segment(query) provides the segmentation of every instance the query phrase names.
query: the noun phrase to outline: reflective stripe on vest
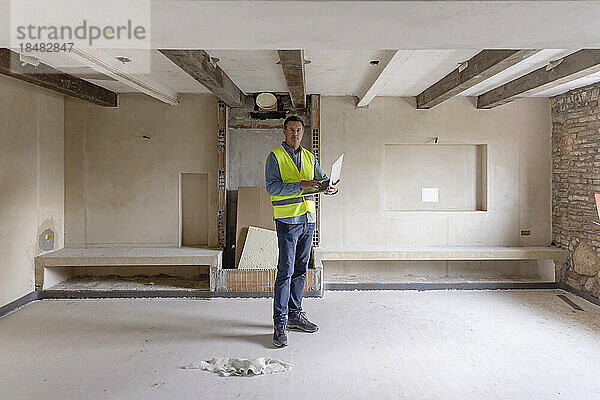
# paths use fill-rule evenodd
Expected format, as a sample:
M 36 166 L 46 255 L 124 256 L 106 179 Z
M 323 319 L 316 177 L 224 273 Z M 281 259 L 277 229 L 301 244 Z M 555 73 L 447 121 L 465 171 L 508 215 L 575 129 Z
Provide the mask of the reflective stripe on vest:
M 301 168 L 299 172 L 295 163 L 282 145 L 272 151 L 277 159 L 281 177 L 283 183 L 299 182 L 303 180 L 314 180 L 314 155 L 303 147 L 300 154 L 301 158 Z M 315 213 L 315 207 L 314 196 L 302 195 L 302 189 L 299 192 L 291 195 L 281 196 L 271 196 L 271 201 L 273 205 L 274 213 L 274 218 L 287 218 L 302 215 L 308 212 Z
M 308 195 L 306 196 L 296 197 L 288 199 L 280 200 L 276 201 L 272 201 L 272 206 L 287 205 L 292 204 L 301 203 L 304 201 L 313 201 L 315 200 L 313 195 Z

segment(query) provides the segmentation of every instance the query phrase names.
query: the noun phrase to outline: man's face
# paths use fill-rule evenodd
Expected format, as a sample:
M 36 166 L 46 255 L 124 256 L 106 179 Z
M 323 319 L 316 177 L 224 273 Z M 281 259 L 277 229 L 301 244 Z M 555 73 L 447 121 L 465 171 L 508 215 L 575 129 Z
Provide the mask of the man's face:
M 294 149 L 299 148 L 303 135 L 303 130 L 302 123 L 298 121 L 289 121 L 286 128 L 284 129 L 285 141 L 288 145 Z

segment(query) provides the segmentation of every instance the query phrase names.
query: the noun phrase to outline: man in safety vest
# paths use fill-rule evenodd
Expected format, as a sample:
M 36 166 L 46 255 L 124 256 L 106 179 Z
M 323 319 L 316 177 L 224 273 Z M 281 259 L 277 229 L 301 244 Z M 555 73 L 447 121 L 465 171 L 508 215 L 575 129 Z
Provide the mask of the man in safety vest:
M 279 251 L 278 267 L 274 290 L 274 328 L 273 343 L 277 348 L 288 344 L 286 328 L 297 329 L 307 332 L 317 332 L 318 326 L 307 319 L 301 307 L 303 292 L 315 225 L 315 208 L 314 195 L 303 194 L 322 187 L 320 181 L 328 179 L 321 169 L 317 160 L 312 153 L 300 145 L 304 131 L 303 121 L 298 116 L 289 116 L 284 123 L 285 140 L 281 146 L 271 151 L 266 161 L 265 175 L 267 191 L 271 197 L 276 225 Z M 324 195 L 332 195 L 337 193 L 337 182 L 331 182 Z

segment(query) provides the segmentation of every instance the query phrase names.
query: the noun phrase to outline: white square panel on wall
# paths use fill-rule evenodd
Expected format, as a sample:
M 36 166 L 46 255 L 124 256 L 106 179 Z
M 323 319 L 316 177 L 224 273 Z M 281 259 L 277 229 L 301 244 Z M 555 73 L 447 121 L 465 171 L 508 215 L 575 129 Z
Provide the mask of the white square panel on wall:
M 439 201 L 438 188 L 422 188 L 421 190 L 421 194 L 422 202 L 425 202 L 434 203 Z

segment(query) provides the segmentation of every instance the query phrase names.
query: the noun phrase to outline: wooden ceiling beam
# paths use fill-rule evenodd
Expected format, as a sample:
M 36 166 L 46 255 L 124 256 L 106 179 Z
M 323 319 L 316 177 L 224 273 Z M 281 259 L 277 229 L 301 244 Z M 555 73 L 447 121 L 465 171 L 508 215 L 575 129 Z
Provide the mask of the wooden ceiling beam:
M 553 62 L 532 72 L 498 87 L 480 95 L 477 99 L 477 109 L 489 109 L 509 102 L 518 97 L 522 97 L 540 92 L 586 76 L 600 71 L 600 50 L 581 50 Z
M 287 84 L 288 90 L 290 94 L 292 105 L 295 109 L 306 109 L 306 86 L 305 71 L 304 54 L 303 50 L 278 50 L 280 62 Z
M 65 73 L 41 62 L 36 67 L 30 64 L 22 65 L 19 54 L 7 48 L 0 48 L 0 73 L 44 88 L 52 90 L 61 94 L 88 101 L 106 107 L 117 107 L 117 94 L 109 90 L 74 76 Z
M 249 98 L 243 93 L 220 67 L 214 63 L 206 51 L 202 50 L 168 49 L 160 49 L 159 51 L 185 72 L 213 93 L 217 97 L 222 100 L 230 107 L 242 107 L 248 104 Z
M 417 109 L 429 109 L 493 76 L 538 52 L 540 50 L 483 50 L 477 54 L 434 84 L 427 88 L 416 97 Z

